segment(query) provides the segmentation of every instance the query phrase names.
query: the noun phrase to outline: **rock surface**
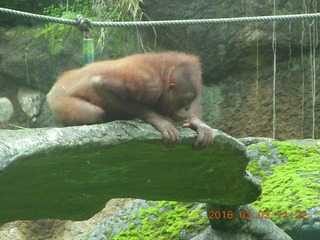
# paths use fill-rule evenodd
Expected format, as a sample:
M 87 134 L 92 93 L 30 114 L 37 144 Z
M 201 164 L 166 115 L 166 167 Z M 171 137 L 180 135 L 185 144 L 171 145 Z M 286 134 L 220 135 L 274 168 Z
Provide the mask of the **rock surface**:
M 191 240 L 226 240 L 230 239 L 235 240 L 290 240 L 291 238 L 268 219 L 261 219 L 257 217 L 247 218 L 242 219 L 235 216 L 237 212 L 249 212 L 253 215 L 258 215 L 258 211 L 249 204 L 231 208 L 229 207 L 215 206 L 211 205 L 207 206 L 207 210 L 212 209 L 220 210 L 221 215 L 221 219 L 217 220 L 210 219 L 211 227 L 208 227 L 208 219 L 204 204 L 198 203 L 182 203 L 161 201 L 157 202 L 155 201 L 135 200 L 113 215 L 108 218 L 89 234 L 82 238 L 82 240 L 98 240 L 119 239 L 168 239 Z M 234 212 L 233 217 L 222 220 L 223 210 Z
M 45 98 L 43 94 L 41 92 L 28 88 L 20 88 L 17 95 L 19 103 L 20 103 L 22 110 L 26 113 L 28 117 L 32 119 L 33 118 L 39 114 L 43 103 Z
M 275 225 L 268 217 L 269 216 L 264 217 L 262 213 L 249 204 L 245 205 L 237 206 L 220 206 L 211 204 L 207 204 L 207 208 L 209 219 L 211 225 L 211 229 L 208 229 L 203 233 L 191 240 L 225 240 L 229 239 L 236 240 L 288 240 L 293 239 L 287 235 L 284 231 Z M 213 216 L 218 213 L 220 214 L 224 212 L 230 213 L 229 217 L 225 217 L 217 218 Z
M 161 239 L 202 240 L 216 239 L 258 240 L 265 239 L 274 240 L 278 239 L 311 240 L 318 239 L 319 233 L 319 186 L 320 140 L 294 140 L 282 142 L 266 138 L 246 138 L 238 139 L 247 146 L 247 153 L 251 159 L 248 168 L 255 177 L 259 178 L 264 190 L 258 201 L 246 205 L 236 206 L 227 206 L 212 204 L 207 204 L 208 217 L 202 215 L 205 211 L 194 215 L 188 211 L 182 213 L 197 216 L 201 219 L 189 225 L 184 223 L 177 224 L 176 222 L 181 220 L 179 208 L 175 211 L 165 210 L 167 216 L 163 216 L 153 209 L 148 211 L 148 219 L 141 224 L 141 211 L 141 206 L 132 207 L 128 206 L 107 219 L 84 239 L 88 240 L 107 239 L 117 233 L 122 226 L 122 231 L 115 236 L 121 237 L 145 239 L 150 224 L 157 225 L 152 232 L 154 236 L 149 236 L 149 239 Z M 172 226 L 176 232 L 176 237 L 169 236 Z M 205 220 L 201 226 L 201 234 L 196 234 L 199 229 L 198 222 Z M 203 232 L 209 218 L 211 226 Z M 138 200 L 145 205 L 153 205 L 148 201 Z M 175 225 L 170 224 L 170 219 L 175 219 Z M 162 206 L 171 205 L 159 203 Z M 272 183 L 268 184 L 272 178 Z
M 4 224 L 5 225 L 0 226 L 0 239 L 3 240 L 61 240 L 80 240 L 107 218 L 124 207 L 124 206 L 133 201 L 132 199 L 111 199 L 106 205 L 104 209 L 89 219 L 84 221 L 72 221 L 68 220 L 48 219 L 42 219 L 34 221 L 30 220 L 17 221 Z
M 149 201 L 137 199 L 106 219 L 96 228 L 92 232 L 81 239 L 82 240 L 106 240 L 115 238 L 116 239 L 173 239 L 188 240 L 200 234 L 209 224 L 206 215 L 205 204 L 201 203 L 182 203 L 166 201 Z
M 254 207 L 265 213 L 270 213 L 271 220 L 275 223 L 295 240 L 311 240 L 319 238 L 320 234 L 320 195 L 319 191 L 320 177 L 320 141 L 315 139 L 291 140 L 281 142 L 270 139 L 244 138 L 246 139 L 238 139 L 247 146 L 248 155 L 251 159 L 247 169 L 257 178 L 262 185 L 264 190 L 258 201 L 251 203 Z
M 207 202 L 217 204 L 235 205 L 249 203 L 256 200 L 261 192 L 261 187 L 245 170 L 249 161 L 244 145 L 235 139 L 221 132 L 214 130 L 215 140 L 212 146 L 197 152 L 191 146 L 195 139 L 195 132 L 189 129 L 179 129 L 182 135 L 182 143 L 172 148 L 163 145 L 161 134 L 155 131 L 152 126 L 132 121 L 125 121 L 98 125 L 62 128 L 9 131 L 0 131 L 0 170 L 0 203 L 2 207 L 0 211 L 0 224 L 11 221 L 24 219 L 33 220 L 44 218 L 51 218 L 75 220 L 87 219 L 102 209 L 109 199 L 119 197 L 129 197 L 153 200 L 166 200 Z
M 0 123 L 5 123 L 9 121 L 13 113 L 13 106 L 11 102 L 8 98 L 0 98 Z

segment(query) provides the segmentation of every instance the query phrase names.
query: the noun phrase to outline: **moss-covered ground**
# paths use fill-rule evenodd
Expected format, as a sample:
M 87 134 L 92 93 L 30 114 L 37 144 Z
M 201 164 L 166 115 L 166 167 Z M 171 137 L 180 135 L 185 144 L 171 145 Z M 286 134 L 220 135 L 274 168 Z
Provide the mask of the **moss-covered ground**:
M 202 215 L 205 211 L 204 205 L 198 209 L 195 204 L 191 204 L 183 205 L 173 201 L 160 201 L 155 205 L 147 209 L 141 208 L 139 214 L 133 214 L 132 216 L 128 216 L 127 221 L 131 222 L 128 230 L 121 232 L 112 238 L 114 240 L 126 239 L 130 240 L 149 239 L 165 240 L 170 239 L 179 239 L 182 230 L 187 234 L 191 234 L 196 235 L 203 231 L 208 225 L 207 218 Z M 135 223 L 136 218 L 141 218 L 141 225 Z M 111 233 L 106 231 L 104 236 L 108 237 Z
M 274 167 L 269 167 L 268 170 L 272 170 L 273 174 L 266 174 L 261 163 L 259 164 L 258 158 L 254 159 L 252 163 L 248 168 L 250 172 L 261 176 L 260 182 L 263 188 L 263 192 L 259 200 L 252 204 L 260 211 L 269 211 L 272 220 L 276 223 L 284 222 L 288 218 L 294 220 L 300 220 L 308 217 L 306 210 L 320 205 L 320 184 L 319 180 L 320 168 L 320 144 L 315 144 L 311 145 L 307 144 L 297 144 L 293 142 L 278 142 L 272 142 L 272 149 L 279 149 L 278 159 L 287 159 L 287 162 Z M 268 144 L 265 143 L 249 146 L 249 149 L 259 149 L 259 155 L 270 156 Z

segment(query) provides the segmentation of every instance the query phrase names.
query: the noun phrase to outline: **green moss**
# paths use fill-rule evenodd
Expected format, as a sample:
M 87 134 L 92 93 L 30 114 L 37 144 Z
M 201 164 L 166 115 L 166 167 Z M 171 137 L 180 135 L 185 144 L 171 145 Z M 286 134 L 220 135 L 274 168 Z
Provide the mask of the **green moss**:
M 199 221 L 200 219 L 200 215 L 202 213 L 196 210 L 194 211 L 192 211 L 189 215 L 188 217 L 190 221 Z
M 105 231 L 104 234 L 107 238 L 108 237 L 111 235 L 111 231 Z
M 268 143 L 263 142 L 261 143 L 260 143 L 256 145 L 255 144 L 253 145 L 248 146 L 249 151 L 250 150 L 257 149 L 259 150 L 259 156 L 266 155 L 270 156 L 272 154 L 269 152 L 269 148 L 267 144 Z
M 177 202 L 167 201 L 159 201 L 156 205 L 151 207 L 147 209 L 140 209 L 140 213 L 137 217 L 142 219 L 140 228 L 136 227 L 136 224 L 131 223 L 128 230 L 129 231 L 121 232 L 112 238 L 113 240 L 126 239 L 157 239 L 161 240 L 174 239 L 178 239 L 182 228 L 188 232 L 197 231 L 199 232 L 205 229 L 208 225 L 208 221 L 206 217 L 205 218 L 201 217 L 201 213 L 205 211 L 205 207 L 195 210 L 193 204 L 182 205 Z M 150 220 L 149 215 L 155 216 L 158 220 Z M 159 208 L 165 207 L 166 211 L 159 213 Z
M 262 170 L 260 173 L 263 177 L 263 181 L 261 183 L 263 187 L 263 192 L 260 200 L 252 204 L 260 211 L 269 211 L 274 222 L 279 223 L 286 220 L 285 215 L 286 215 L 294 220 L 302 220 L 296 217 L 300 211 L 305 211 L 310 208 L 319 206 L 319 194 L 320 188 L 318 175 L 320 171 L 320 146 L 304 146 L 287 142 L 274 142 L 272 147 L 277 147 L 281 155 L 287 158 L 288 162 L 272 168 L 274 172 L 272 175 L 264 175 Z M 254 165 L 252 163 L 251 169 Z
M 130 237 L 130 239 L 128 240 L 140 240 L 140 238 L 138 237 Z
M 142 219 L 143 218 L 145 218 L 147 213 L 148 213 L 147 209 L 143 208 L 141 208 L 140 211 L 140 215 L 138 217 Z
M 252 150 L 257 149 L 257 145 L 256 144 L 251 144 L 253 145 L 249 145 L 247 148 L 248 150 Z
M 131 230 L 135 228 L 136 224 L 133 222 L 131 222 L 129 228 L 129 230 Z
M 268 174 L 264 171 L 262 169 L 259 173 L 261 177 L 266 177 L 267 175 Z
M 254 175 L 256 175 L 260 174 L 261 167 L 258 164 L 258 158 L 255 158 L 251 160 L 251 165 L 248 165 L 247 170 Z
M 158 216 L 159 214 L 159 208 L 154 207 L 150 207 L 148 210 L 148 214 L 155 215 L 153 216 Z

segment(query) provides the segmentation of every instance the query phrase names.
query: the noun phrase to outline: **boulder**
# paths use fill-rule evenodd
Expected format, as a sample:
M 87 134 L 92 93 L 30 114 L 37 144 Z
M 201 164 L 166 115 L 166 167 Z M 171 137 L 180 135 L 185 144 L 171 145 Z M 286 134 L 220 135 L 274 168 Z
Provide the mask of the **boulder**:
M 245 170 L 249 161 L 245 146 L 235 139 L 217 130 L 212 130 L 215 137 L 213 146 L 200 150 L 193 149 L 192 145 L 195 140 L 195 132 L 189 129 L 179 129 L 183 138 L 180 144 L 174 147 L 166 147 L 162 142 L 162 136 L 151 125 L 132 121 L 119 121 L 105 124 L 73 127 L 44 129 L 21 130 L 14 131 L 10 130 L 0 131 L 0 164 L 0 224 L 11 221 L 25 219 L 34 220 L 42 218 L 52 218 L 76 220 L 88 219 L 103 208 L 109 199 L 119 197 L 128 197 L 152 200 L 171 200 L 189 202 L 195 201 L 215 204 L 236 205 L 249 203 L 255 201 L 262 191 L 258 182 Z

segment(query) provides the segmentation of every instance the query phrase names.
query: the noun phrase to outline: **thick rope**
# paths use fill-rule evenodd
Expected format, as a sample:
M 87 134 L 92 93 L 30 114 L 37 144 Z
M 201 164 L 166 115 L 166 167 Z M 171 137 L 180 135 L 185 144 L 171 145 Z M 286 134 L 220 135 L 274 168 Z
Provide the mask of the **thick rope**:
M 38 20 L 40 21 L 49 22 L 53 22 L 57 23 L 73 25 L 77 25 L 77 21 L 73 20 L 63 19 L 53 17 L 45 16 L 37 14 L 28 13 L 20 11 L 13 10 L 4 8 L 0 8 L 0 13 L 3 13 L 21 17 L 33 18 Z
M 181 20 L 152 21 L 124 22 L 93 22 L 80 16 L 77 17 L 77 20 L 64 19 L 28 13 L 20 11 L 12 10 L 4 8 L 0 8 L 0 13 L 9 14 L 22 17 L 34 18 L 40 21 L 48 22 L 52 22 L 64 24 L 75 25 L 75 26 L 80 25 L 85 22 L 87 26 L 98 27 L 139 27 L 160 26 L 183 25 L 206 24 L 229 23 L 259 22 L 274 21 L 294 20 L 320 18 L 320 13 L 304 14 L 287 15 L 269 16 L 249 17 L 229 18 L 205 19 Z
M 155 21 L 151 21 L 129 22 L 94 22 L 92 26 L 99 27 L 116 27 L 127 26 L 125 27 L 136 26 L 138 27 L 141 26 L 145 27 L 150 26 L 161 26 L 184 25 L 207 24 L 235 23 L 256 22 L 276 21 L 285 20 L 292 20 L 307 19 L 307 18 L 311 19 L 320 17 L 320 13 L 316 13 L 312 14 L 308 14 L 286 15 L 270 16 L 250 17 L 228 18 L 206 19 L 181 20 L 177 20 Z

